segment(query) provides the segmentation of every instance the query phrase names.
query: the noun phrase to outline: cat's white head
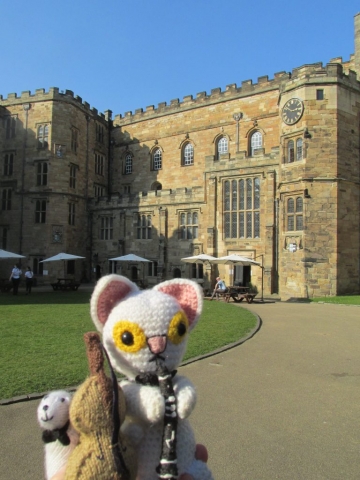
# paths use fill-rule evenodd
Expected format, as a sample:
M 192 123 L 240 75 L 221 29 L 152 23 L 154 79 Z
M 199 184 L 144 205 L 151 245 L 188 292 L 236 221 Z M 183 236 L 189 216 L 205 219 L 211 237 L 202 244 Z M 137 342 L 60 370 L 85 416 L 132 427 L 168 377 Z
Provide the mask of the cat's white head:
M 91 299 L 91 316 L 96 326 L 103 336 L 103 342 L 114 368 L 130 378 L 134 378 L 138 374 L 148 372 L 155 372 L 158 364 L 165 366 L 168 370 L 172 371 L 181 363 L 186 347 L 189 332 L 196 325 L 202 310 L 203 296 L 200 287 L 194 282 L 184 279 L 176 279 L 164 282 L 149 290 L 140 291 L 136 285 L 124 277 L 116 275 L 109 275 L 100 279 L 96 286 Z

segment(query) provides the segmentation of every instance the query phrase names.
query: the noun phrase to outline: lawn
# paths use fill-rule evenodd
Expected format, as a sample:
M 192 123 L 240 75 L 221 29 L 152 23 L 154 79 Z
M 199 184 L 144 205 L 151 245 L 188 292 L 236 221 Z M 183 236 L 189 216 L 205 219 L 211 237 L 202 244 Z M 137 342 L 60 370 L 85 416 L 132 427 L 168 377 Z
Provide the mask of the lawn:
M 90 292 L 55 292 L 47 293 L 35 292 L 30 296 L 20 295 L 16 298 L 9 294 L 0 294 L 0 318 L 2 345 L 0 352 L 0 399 L 77 385 L 85 379 L 88 373 L 83 336 L 84 332 L 96 330 L 89 316 Z M 223 302 L 205 301 L 203 315 L 190 337 L 185 360 L 211 351 L 240 339 L 256 325 L 256 317 L 245 309 Z
M 346 295 L 342 296 L 336 296 L 320 297 L 311 299 L 311 302 L 319 302 L 337 304 L 359 305 L 360 305 L 360 295 Z

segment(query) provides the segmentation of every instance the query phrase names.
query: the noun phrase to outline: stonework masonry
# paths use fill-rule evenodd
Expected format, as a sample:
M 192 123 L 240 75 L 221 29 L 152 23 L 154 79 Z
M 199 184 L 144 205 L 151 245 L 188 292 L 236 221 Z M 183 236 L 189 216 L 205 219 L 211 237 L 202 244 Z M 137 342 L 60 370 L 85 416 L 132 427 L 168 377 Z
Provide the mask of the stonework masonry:
M 0 185 L 2 204 L 0 216 L 1 247 L 27 256 L 23 264 L 34 267 L 38 282 L 48 283 L 61 274 L 62 265 L 41 264 L 40 260 L 63 251 L 87 257 L 68 266 L 66 274 L 86 282 L 109 272 L 122 273 L 145 287 L 178 276 L 195 279 L 209 290 L 218 272 L 230 283 L 250 284 L 266 296 L 274 294 L 286 299 L 360 292 L 360 171 L 359 167 L 360 113 L 360 15 L 355 15 L 355 54 L 347 61 L 335 57 L 325 66 L 319 63 L 297 67 L 291 73 L 279 72 L 270 80 L 266 75 L 253 84 L 251 80 L 227 86 L 223 92 L 218 88 L 185 97 L 112 117 L 111 110 L 101 114 L 69 90 L 62 92 L 55 88 L 0 97 Z M 235 253 L 256 259 L 264 268 L 259 267 L 199 266 L 184 263 L 180 259 L 201 253 L 220 256 Z M 109 260 L 132 252 L 148 259 L 151 263 L 124 263 Z M 9 277 L 9 263 L 1 262 L 0 278 Z

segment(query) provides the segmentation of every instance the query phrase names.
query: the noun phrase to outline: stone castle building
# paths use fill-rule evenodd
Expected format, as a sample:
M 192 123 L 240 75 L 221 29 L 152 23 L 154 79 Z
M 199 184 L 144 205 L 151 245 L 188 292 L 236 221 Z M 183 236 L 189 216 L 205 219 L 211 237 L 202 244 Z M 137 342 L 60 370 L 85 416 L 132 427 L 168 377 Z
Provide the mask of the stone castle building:
M 360 16 L 355 15 L 355 53 L 347 62 L 337 57 L 324 66 L 320 63 L 298 67 L 291 72 L 277 72 L 272 80 L 265 76 L 254 83 L 250 80 L 228 85 L 224 91 L 218 88 L 186 97 L 113 117 L 110 110 L 102 114 L 68 90 L 53 88 L 0 97 L 0 188 L 1 194 L 0 247 L 26 255 L 23 265 L 31 265 L 39 281 L 48 282 L 60 275 L 61 266 L 40 261 L 62 251 L 83 256 L 87 259 L 68 263 L 66 273 L 85 281 L 113 271 L 150 286 L 162 280 L 176 277 L 196 278 L 208 288 L 219 271 L 227 282 L 251 283 L 266 295 L 277 294 L 283 299 L 360 292 Z M 256 267 L 235 267 L 186 264 L 179 259 L 201 253 L 219 256 L 235 253 L 255 259 L 265 268 Z M 124 263 L 108 260 L 131 252 L 152 261 L 148 264 Z M 9 265 L 2 261 L 0 277 L 9 277 Z

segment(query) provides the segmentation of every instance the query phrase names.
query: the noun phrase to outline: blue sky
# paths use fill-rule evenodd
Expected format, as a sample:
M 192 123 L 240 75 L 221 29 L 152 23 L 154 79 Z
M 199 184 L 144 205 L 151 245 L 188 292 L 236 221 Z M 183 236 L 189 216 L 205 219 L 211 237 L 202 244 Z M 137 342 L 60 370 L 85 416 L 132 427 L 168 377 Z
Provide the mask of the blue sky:
M 9 94 L 30 90 L 33 94 L 37 88 L 57 87 L 61 90 L 71 90 L 101 112 L 111 109 L 115 115 L 164 102 L 205 91 L 235 83 L 240 86 L 242 81 L 252 79 L 255 84 L 259 76 L 268 75 L 271 79 L 277 71 L 288 71 L 307 63 L 322 62 L 326 64 L 332 58 L 340 56 L 346 61 L 354 51 L 354 15 L 360 11 L 360 2 L 353 0 L 304 0 L 300 1 L 282 0 L 260 0 L 253 2 L 238 0 L 65 0 L 61 2 L 13 0 L 2 3 L 1 22 L 2 46 L 1 61 L 0 94 L 5 98 Z

